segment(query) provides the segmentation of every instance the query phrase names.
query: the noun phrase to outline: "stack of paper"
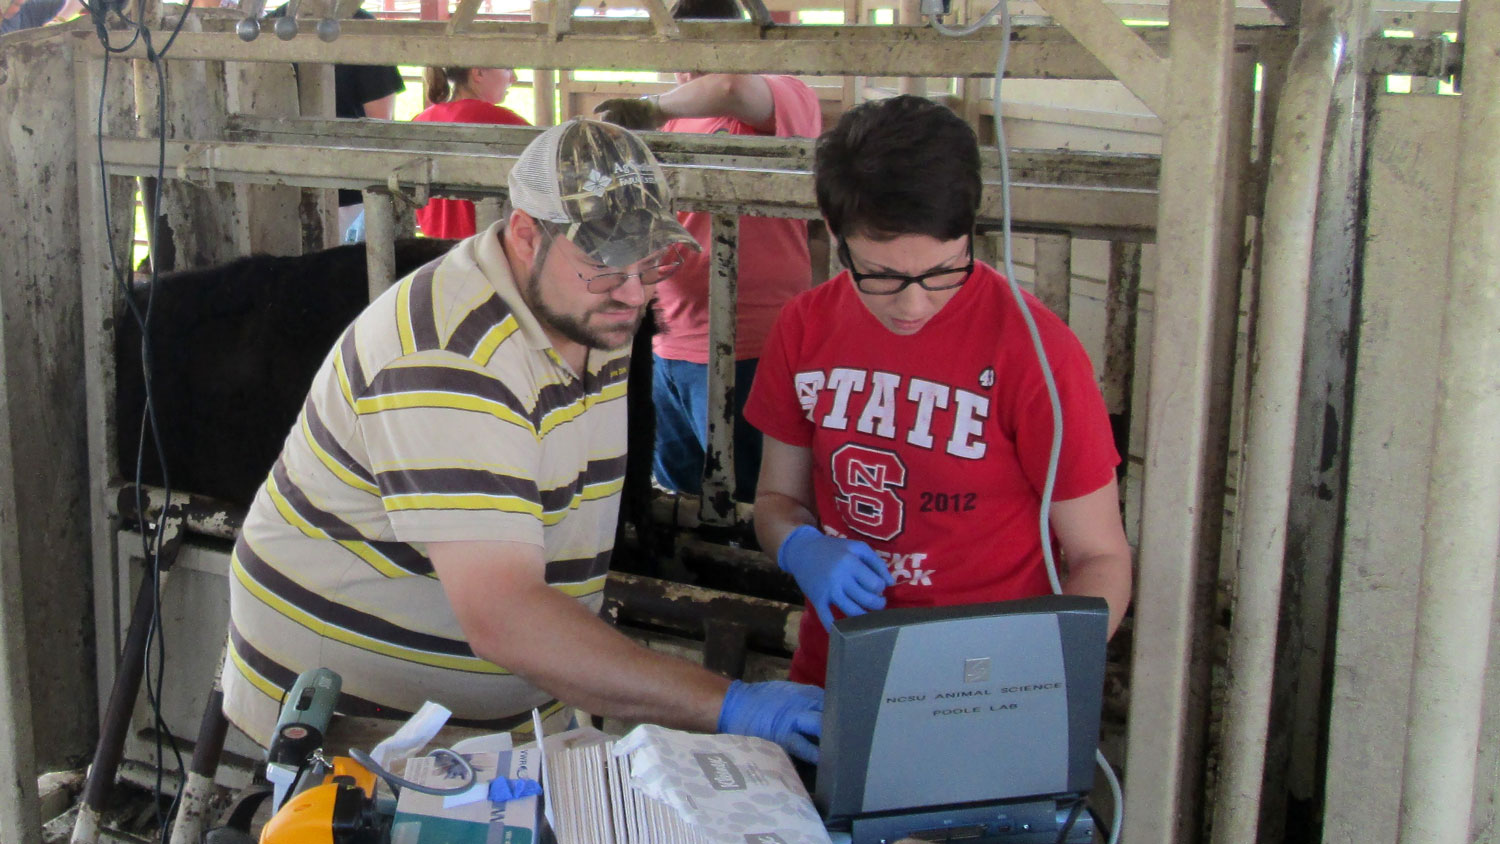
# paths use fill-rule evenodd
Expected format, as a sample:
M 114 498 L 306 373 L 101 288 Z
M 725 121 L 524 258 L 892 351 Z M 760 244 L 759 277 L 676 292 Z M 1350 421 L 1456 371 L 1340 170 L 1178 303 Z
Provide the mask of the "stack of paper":
M 807 794 L 784 752 L 773 743 L 749 737 L 687 733 L 643 725 L 617 741 L 611 739 L 548 753 L 545 777 L 558 844 L 827 844 L 830 840 Z

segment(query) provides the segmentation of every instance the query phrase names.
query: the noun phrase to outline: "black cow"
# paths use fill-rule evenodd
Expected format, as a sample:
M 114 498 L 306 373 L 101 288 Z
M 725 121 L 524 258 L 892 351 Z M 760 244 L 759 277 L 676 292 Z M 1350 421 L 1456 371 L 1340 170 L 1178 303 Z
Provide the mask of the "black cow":
M 277 458 L 303 404 L 314 374 L 344 329 L 368 303 L 367 264 L 363 245 L 348 245 L 295 257 L 251 256 L 218 267 L 168 274 L 159 278 L 152 297 L 150 323 L 153 403 L 172 488 L 206 495 L 246 508 Z M 650 547 L 651 458 L 655 426 L 651 397 L 650 319 L 633 348 L 628 405 L 630 444 L 621 520 L 635 525 L 643 546 Z M 123 309 L 116 324 L 119 475 L 134 479 L 145 401 L 140 334 L 135 317 Z M 455 241 L 413 237 L 396 243 L 396 271 L 399 278 L 447 252 Z M 142 456 L 142 480 L 151 485 L 163 484 L 155 444 L 147 439 Z M 140 284 L 132 294 L 137 308 L 144 312 L 151 287 Z

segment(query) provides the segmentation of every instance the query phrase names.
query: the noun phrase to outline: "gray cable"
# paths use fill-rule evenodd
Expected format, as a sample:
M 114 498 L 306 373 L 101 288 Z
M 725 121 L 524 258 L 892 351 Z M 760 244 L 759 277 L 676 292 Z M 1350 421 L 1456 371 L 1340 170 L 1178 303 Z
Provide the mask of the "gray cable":
M 975 23 L 965 28 L 950 28 L 941 23 L 937 16 L 929 16 L 933 28 L 944 35 L 961 36 L 972 34 L 987 24 L 999 13 L 1002 32 L 1002 46 L 995 73 L 992 102 L 994 126 L 1000 161 L 1004 274 L 1025 321 L 1043 374 L 1053 418 L 1053 434 L 1044 486 L 1040 504 L 1039 526 L 1043 556 L 1052 590 L 1056 595 L 1063 592 L 1053 552 L 1050 528 L 1050 508 L 1054 493 L 1062 443 L 1063 421 L 1059 392 L 1034 318 L 1017 281 L 1013 263 L 1012 234 L 1011 179 L 1001 109 L 1001 88 L 1010 49 L 1012 25 L 1007 0 L 999 1 Z M 1117 844 L 1123 820 L 1123 794 L 1117 776 L 1102 752 L 1096 749 L 1096 760 L 1105 775 L 1113 796 L 1113 822 L 1110 829 L 1109 844 Z
M 444 755 L 452 758 L 462 767 L 466 775 L 466 780 L 462 785 L 440 788 L 422 785 L 406 779 L 391 772 L 379 764 L 363 750 L 350 748 L 349 756 L 388 783 L 395 789 L 409 789 L 419 793 L 437 796 L 455 796 L 469 791 L 477 782 L 478 776 L 466 758 L 454 751 L 446 748 L 435 749 L 427 755 L 434 757 Z

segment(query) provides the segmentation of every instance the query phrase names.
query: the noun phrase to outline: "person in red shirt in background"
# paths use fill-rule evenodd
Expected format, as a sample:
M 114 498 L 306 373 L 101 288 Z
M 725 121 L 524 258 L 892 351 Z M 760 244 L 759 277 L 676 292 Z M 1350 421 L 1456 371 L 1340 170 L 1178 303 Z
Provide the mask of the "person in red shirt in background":
M 657 432 L 653 468 L 658 483 L 681 493 L 696 494 L 701 490 L 707 440 L 710 239 L 711 213 L 685 212 L 678 219 L 705 249 L 689 255 L 681 272 L 658 286 L 656 312 L 659 332 L 653 339 L 654 360 L 652 397 L 656 408 Z M 607 100 L 594 110 L 601 118 L 629 128 L 687 133 L 816 138 L 822 130 L 821 110 L 814 90 L 792 76 L 676 73 L 677 87 L 658 96 Z M 736 500 L 753 501 L 761 451 L 761 434 L 740 418 L 768 332 L 785 302 L 811 286 L 812 276 L 805 220 L 746 216 L 739 221 L 734 444 Z M 676 19 L 740 19 L 743 13 L 733 0 L 682 0 L 673 12 Z
M 508 108 L 498 105 L 516 78 L 513 70 L 508 68 L 427 67 L 424 72 L 425 92 L 430 106 L 412 119 L 418 122 L 435 122 L 514 125 L 531 125 L 524 118 Z M 428 237 L 460 239 L 476 234 L 474 203 L 468 200 L 435 198 L 416 212 L 416 218 L 423 234 Z
M 902 96 L 853 107 L 816 145 L 814 180 L 818 203 L 847 271 L 788 302 L 769 335 L 745 414 L 766 436 L 754 512 L 757 537 L 808 598 L 789 677 L 797 682 L 824 683 L 829 629 L 839 613 L 851 616 L 888 607 L 929 607 L 1018 599 L 1050 593 L 1039 520 L 1055 426 L 1049 389 L 1024 315 L 1003 275 L 975 258 L 972 240 L 982 193 L 978 145 L 972 128 L 949 109 L 920 97 Z M 1059 397 L 1063 433 L 1047 538 L 1058 550 L 1063 591 L 1107 600 L 1112 634 L 1131 599 L 1132 563 L 1120 516 L 1115 470 L 1119 460 L 1092 364 L 1072 330 L 1033 296 L 1022 294 L 1037 327 Z

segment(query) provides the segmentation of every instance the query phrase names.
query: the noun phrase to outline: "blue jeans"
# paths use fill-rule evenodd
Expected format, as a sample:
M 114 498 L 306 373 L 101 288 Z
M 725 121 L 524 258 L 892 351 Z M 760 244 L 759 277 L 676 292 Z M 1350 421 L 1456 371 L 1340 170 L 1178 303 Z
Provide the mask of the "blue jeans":
M 707 390 L 708 365 L 663 358 L 653 355 L 653 398 L 657 422 L 653 471 L 659 484 L 678 492 L 697 495 L 701 492 L 706 450 L 708 401 Z M 758 361 L 753 359 L 736 363 L 735 387 L 734 459 L 736 478 L 735 499 L 747 502 L 753 501 L 761 455 L 761 434 L 743 419 L 743 412 Z

